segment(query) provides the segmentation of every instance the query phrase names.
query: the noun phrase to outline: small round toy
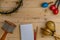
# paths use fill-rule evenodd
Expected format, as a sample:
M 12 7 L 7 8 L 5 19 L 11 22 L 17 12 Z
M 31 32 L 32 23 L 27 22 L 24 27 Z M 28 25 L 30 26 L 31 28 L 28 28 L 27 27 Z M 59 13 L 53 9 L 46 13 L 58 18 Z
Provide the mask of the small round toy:
M 47 8 L 49 4 L 47 2 L 43 2 L 45 3 L 42 3 L 42 7 L 45 8 Z
M 52 2 L 48 2 L 50 3 L 44 2 L 44 4 L 43 2 L 41 6 L 44 8 L 47 8 L 49 4 L 54 3 Z
M 51 5 L 50 7 L 50 11 L 51 9 L 52 11 L 56 9 L 56 6 L 55 5 Z
M 59 11 L 60 10 L 56 9 L 53 11 L 53 14 L 57 15 Z
M 55 23 L 52 21 L 48 21 L 46 24 L 46 28 L 50 29 L 51 31 L 55 32 Z

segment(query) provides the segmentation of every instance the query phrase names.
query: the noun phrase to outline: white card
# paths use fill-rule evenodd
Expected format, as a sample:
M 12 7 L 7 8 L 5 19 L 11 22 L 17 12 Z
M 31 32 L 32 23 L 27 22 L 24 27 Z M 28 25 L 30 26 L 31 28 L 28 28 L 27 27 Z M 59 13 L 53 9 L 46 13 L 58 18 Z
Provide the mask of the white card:
M 32 24 L 22 24 L 24 25 L 20 25 L 21 35 L 21 40 L 34 40 L 34 34 Z

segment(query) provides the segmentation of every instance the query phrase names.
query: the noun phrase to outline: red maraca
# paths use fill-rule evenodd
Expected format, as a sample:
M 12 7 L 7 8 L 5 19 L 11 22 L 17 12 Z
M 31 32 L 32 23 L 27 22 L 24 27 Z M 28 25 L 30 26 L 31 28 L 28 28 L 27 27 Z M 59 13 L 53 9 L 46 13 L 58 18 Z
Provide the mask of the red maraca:
M 55 5 L 51 5 L 50 7 L 50 11 L 51 9 L 52 11 L 56 9 L 56 6 Z
M 53 13 L 53 14 L 57 15 L 58 14 L 58 10 L 55 5 L 51 5 L 50 8 L 51 11 L 52 9 Z
M 54 14 L 57 15 L 59 11 L 58 9 L 60 2 L 59 0 L 58 3 L 58 4 L 56 9 L 54 10 L 53 11 Z
M 52 11 L 56 9 L 56 2 L 57 4 L 58 0 L 56 0 L 55 4 L 50 6 L 50 10 L 52 10 Z
M 53 14 L 57 15 L 59 11 L 57 8 L 54 10 L 53 9 Z
M 53 14 L 57 15 L 59 11 L 58 9 L 59 5 L 60 1 L 57 0 L 54 5 L 52 5 L 50 6 L 50 10 L 54 11 L 53 12 Z M 58 5 L 56 4 L 57 2 L 58 4 Z M 57 5 L 57 7 L 55 6 Z

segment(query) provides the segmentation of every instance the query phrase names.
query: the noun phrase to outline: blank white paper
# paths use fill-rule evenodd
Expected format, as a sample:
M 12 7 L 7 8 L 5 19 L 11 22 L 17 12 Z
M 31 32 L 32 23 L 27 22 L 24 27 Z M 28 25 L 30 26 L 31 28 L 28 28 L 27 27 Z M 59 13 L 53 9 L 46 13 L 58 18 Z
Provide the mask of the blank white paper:
M 24 25 L 20 25 L 21 33 L 21 40 L 34 40 L 34 36 L 32 24 L 22 24 Z

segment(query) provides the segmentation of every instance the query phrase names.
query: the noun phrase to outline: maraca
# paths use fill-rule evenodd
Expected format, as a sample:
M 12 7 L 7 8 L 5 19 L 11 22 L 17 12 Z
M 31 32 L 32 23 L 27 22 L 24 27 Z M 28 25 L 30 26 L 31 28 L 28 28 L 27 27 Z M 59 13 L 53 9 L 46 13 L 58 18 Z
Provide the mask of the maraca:
M 42 3 L 41 7 L 46 8 L 47 8 L 49 4 L 54 3 L 52 2 L 48 2 L 50 3 L 45 2 L 43 3 Z
M 49 36 L 53 36 L 55 31 L 55 23 L 53 21 L 49 21 L 47 22 L 46 23 L 46 27 L 42 28 L 41 29 L 42 34 L 47 36 L 51 35 Z
M 55 32 L 55 23 L 53 21 L 50 21 L 46 22 L 46 28 L 47 28 L 53 32 Z
M 54 11 L 53 12 L 53 14 L 57 15 L 59 11 L 58 9 L 59 5 L 59 4 L 58 0 L 57 0 L 54 5 L 52 5 L 50 6 L 50 10 Z M 57 1 L 58 3 L 57 8 L 56 5 Z
M 53 11 L 54 14 L 57 15 L 59 11 L 58 9 L 60 2 L 59 0 L 58 3 L 58 4 L 56 9 L 54 10 Z
M 50 6 L 50 10 L 52 10 L 52 11 L 56 9 L 56 3 L 59 1 L 57 0 L 56 0 L 55 4 L 54 4 Z
M 56 6 L 55 5 L 51 5 L 50 7 L 50 11 L 51 9 L 52 11 L 56 9 Z
M 55 5 L 51 5 L 50 8 L 51 11 L 52 9 L 53 13 L 53 14 L 57 15 L 59 11 L 58 8 L 57 9 Z
M 59 10 L 56 8 L 57 9 L 53 10 L 53 12 L 56 16 L 58 14 Z

